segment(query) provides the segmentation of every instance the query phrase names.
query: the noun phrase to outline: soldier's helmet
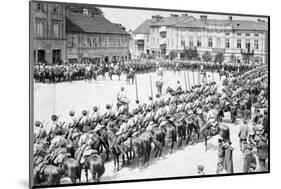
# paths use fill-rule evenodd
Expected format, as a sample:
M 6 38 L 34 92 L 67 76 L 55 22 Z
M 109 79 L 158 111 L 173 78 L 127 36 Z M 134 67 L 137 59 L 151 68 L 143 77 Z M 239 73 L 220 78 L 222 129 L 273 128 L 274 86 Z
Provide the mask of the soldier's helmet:
M 149 100 L 152 100 L 152 98 L 153 97 L 149 96 Z
M 197 168 L 199 171 L 203 171 L 204 170 L 204 166 L 202 165 L 198 165 Z
M 121 87 L 121 91 L 124 91 L 124 87 Z
M 56 115 L 52 115 L 51 117 L 52 121 L 56 121 L 57 120 L 57 116 Z
M 85 110 L 83 110 L 82 113 L 82 115 L 85 115 L 83 116 L 87 115 L 87 111 Z
M 161 96 L 158 94 L 156 94 L 156 98 L 159 98 Z
M 111 107 L 110 103 L 109 105 L 108 103 L 106 106 L 106 109 L 110 109 Z
M 94 112 L 98 111 L 98 107 L 96 106 L 94 106 L 93 109 Z
M 74 111 L 70 111 L 69 114 L 70 116 L 74 116 L 75 114 L 75 112 Z
M 36 127 L 38 127 L 42 124 L 41 123 L 40 121 L 36 121 L 35 124 Z

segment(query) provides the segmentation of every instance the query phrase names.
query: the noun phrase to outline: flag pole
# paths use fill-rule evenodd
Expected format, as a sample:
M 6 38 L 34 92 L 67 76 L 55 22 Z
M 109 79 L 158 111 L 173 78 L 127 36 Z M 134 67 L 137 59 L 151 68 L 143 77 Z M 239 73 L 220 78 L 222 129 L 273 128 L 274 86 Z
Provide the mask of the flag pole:
M 151 74 L 150 76 L 150 82 L 151 94 L 152 100 L 153 98 L 153 94 L 152 83 Z
M 189 72 L 187 70 L 188 79 L 189 91 L 191 87 L 190 83 L 190 79 Z
M 184 71 L 184 75 L 185 85 L 186 92 L 187 90 L 187 86 L 186 77 L 186 73 Z
M 135 76 L 135 81 L 136 95 L 136 100 L 138 100 L 138 92 L 137 79 L 136 74 Z

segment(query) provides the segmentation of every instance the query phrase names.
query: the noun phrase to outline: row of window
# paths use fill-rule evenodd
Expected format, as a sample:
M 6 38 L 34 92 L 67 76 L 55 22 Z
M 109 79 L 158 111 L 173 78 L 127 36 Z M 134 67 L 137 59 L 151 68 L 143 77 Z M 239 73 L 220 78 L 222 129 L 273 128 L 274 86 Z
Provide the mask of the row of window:
M 46 8 L 43 3 L 37 3 L 36 9 L 38 10 L 36 11 L 41 11 L 42 12 L 46 11 Z M 59 13 L 60 11 L 60 6 L 58 5 L 52 5 L 51 9 L 52 7 L 52 13 Z
M 46 23 L 45 19 L 37 19 L 36 22 L 36 37 L 46 37 L 47 32 L 46 31 Z M 51 29 L 52 37 L 56 38 L 60 37 L 60 21 L 52 21 L 52 27 Z
M 247 37 L 250 37 L 252 35 L 249 33 L 245 33 L 246 38 Z M 255 38 L 256 37 L 259 37 L 259 34 L 258 33 L 254 33 Z M 242 33 L 236 33 L 237 36 L 242 36 Z M 231 34 L 229 33 L 225 33 L 226 36 L 229 36 Z
M 124 38 L 118 38 L 100 37 L 88 37 L 84 36 L 80 42 L 80 47 L 81 45 L 84 47 L 95 47 L 93 48 L 100 47 L 127 47 L 128 45 L 128 40 Z M 77 47 L 78 45 L 78 38 L 74 36 L 68 36 L 67 45 L 69 47 Z
M 230 39 L 228 38 L 225 39 L 225 43 L 224 47 L 223 47 L 222 43 L 221 38 L 217 38 L 216 41 L 216 46 L 214 45 L 213 38 L 208 38 L 208 47 L 210 48 L 214 48 L 214 47 L 218 48 L 230 48 Z M 188 46 L 191 47 L 202 47 L 202 42 L 201 38 L 197 38 L 196 42 L 195 43 L 192 37 L 190 37 Z M 242 41 L 241 39 L 237 39 L 236 46 L 236 48 L 241 49 L 242 47 Z M 259 40 L 254 40 L 254 48 L 255 50 L 259 50 Z M 157 37 L 156 41 L 154 37 L 152 37 L 152 44 L 155 45 L 159 45 L 159 40 Z M 186 42 L 183 37 L 182 37 L 180 41 L 180 45 L 184 47 L 185 46 L 187 45 Z M 173 40 L 166 39 L 168 40 L 165 41 L 167 42 L 167 46 L 173 46 Z M 245 42 L 245 46 L 250 49 L 250 40 L 246 40 Z

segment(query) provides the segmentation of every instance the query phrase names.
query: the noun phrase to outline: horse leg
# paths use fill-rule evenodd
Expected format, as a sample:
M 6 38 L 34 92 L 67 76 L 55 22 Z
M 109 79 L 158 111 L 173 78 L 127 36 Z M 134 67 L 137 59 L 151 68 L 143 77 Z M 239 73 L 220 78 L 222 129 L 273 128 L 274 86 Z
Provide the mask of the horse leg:
M 117 171 L 119 171 L 119 155 L 116 155 L 117 168 Z
M 114 172 L 116 172 L 116 170 L 117 158 L 115 154 L 113 154 L 114 168 Z
M 171 147 L 170 153 L 173 153 L 174 142 L 172 138 Z
M 85 172 L 86 182 L 88 182 L 88 170 L 89 169 L 85 168 Z
M 208 141 L 207 136 L 208 135 L 204 135 L 205 145 L 205 149 L 206 153 L 208 149 L 207 139 Z
M 127 151 L 126 153 L 127 161 L 127 165 L 131 164 L 130 163 L 130 151 Z
M 97 182 L 97 173 L 94 169 L 92 173 L 92 178 L 94 182 Z

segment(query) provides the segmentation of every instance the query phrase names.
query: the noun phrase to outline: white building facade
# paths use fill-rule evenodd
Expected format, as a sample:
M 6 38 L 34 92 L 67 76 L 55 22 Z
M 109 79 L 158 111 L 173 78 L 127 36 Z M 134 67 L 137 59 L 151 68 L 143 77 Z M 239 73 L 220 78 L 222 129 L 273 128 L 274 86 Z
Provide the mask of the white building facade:
M 200 58 L 204 53 L 208 52 L 212 55 L 213 59 L 217 53 L 223 53 L 224 57 L 224 62 L 251 62 L 266 63 L 268 55 L 268 26 L 266 21 L 258 19 L 257 21 L 237 20 L 233 20 L 231 16 L 225 20 L 220 20 L 208 19 L 207 16 L 203 15 L 198 19 L 192 16 L 188 16 L 186 13 L 180 16 L 176 15 L 172 15 L 150 25 L 149 42 L 146 46 L 147 51 L 151 52 L 156 58 L 168 58 L 173 50 L 176 59 L 184 59 L 185 50 L 196 50 Z

